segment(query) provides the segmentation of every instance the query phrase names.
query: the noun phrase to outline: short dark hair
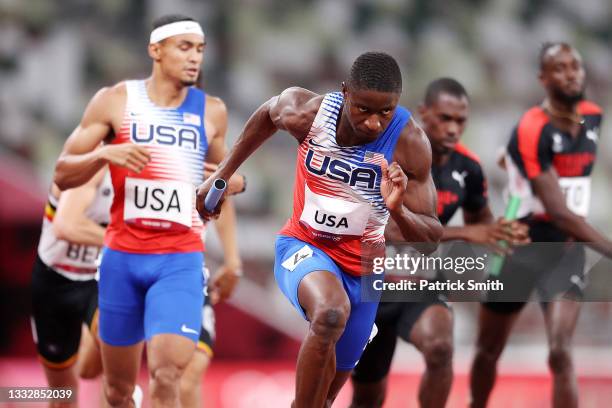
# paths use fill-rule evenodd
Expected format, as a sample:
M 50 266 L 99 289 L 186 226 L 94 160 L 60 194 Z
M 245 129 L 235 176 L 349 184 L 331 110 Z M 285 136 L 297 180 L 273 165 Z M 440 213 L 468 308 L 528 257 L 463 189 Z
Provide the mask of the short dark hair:
M 154 29 L 169 24 L 182 21 L 196 21 L 192 18 L 184 15 L 178 14 L 169 14 L 160 17 L 153 21 L 152 25 Z
M 366 52 L 358 57 L 351 66 L 350 72 L 347 84 L 350 89 L 357 90 L 372 90 L 382 92 L 402 93 L 402 79 L 399 67 L 395 59 L 391 56 L 382 52 Z
M 561 41 L 547 41 L 542 44 L 540 48 L 538 60 L 539 60 L 539 66 L 541 71 L 544 67 L 544 61 L 550 49 L 554 47 L 560 46 L 564 48 L 568 48 L 573 49 L 573 48 L 569 43 Z
M 430 82 L 426 89 L 424 103 L 428 106 L 433 105 L 438 99 L 440 94 L 444 93 L 459 98 L 465 97 L 465 98 L 469 99 L 467 92 L 461 83 L 454 79 L 447 77 L 442 77 Z

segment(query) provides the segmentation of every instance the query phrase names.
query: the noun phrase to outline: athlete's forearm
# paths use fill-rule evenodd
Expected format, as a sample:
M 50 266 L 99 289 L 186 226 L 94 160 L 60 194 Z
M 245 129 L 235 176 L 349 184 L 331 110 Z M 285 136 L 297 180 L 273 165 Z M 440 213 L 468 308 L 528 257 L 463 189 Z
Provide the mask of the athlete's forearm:
M 62 191 L 80 186 L 89 180 L 103 167 L 107 164 L 104 154 L 104 147 L 82 154 L 62 154 L 57 161 L 54 174 L 54 182 L 58 187 Z
M 215 227 L 219 236 L 223 248 L 224 258 L 224 264 L 231 269 L 240 269 L 242 266 L 237 244 L 236 217 L 235 209 L 231 199 L 226 199 L 223 204 L 221 212 L 218 219 L 215 220 Z
M 414 213 L 402 205 L 399 210 L 390 212 L 391 216 L 398 226 L 402 235 L 407 242 L 420 243 L 428 244 L 428 248 L 433 252 L 436 248 L 442 236 L 443 232 L 442 226 L 437 218 L 427 215 Z
M 452 227 L 443 227 L 443 232 L 442 236 L 440 240 L 443 241 L 461 240 L 465 241 L 469 241 L 470 237 L 470 226 Z
M 246 159 L 266 140 L 272 136 L 278 129 L 270 117 L 270 113 L 271 99 L 258 108 L 249 119 L 246 124 L 241 134 L 229 153 L 220 164 L 214 175 L 217 178 L 228 180 Z
M 56 236 L 60 239 L 68 241 L 77 244 L 90 245 L 102 247 L 103 246 L 104 240 L 105 228 L 97 224 L 91 220 L 83 216 L 78 222 L 72 222 L 68 225 L 63 223 L 54 223 L 53 227 Z
M 469 242 L 475 242 L 474 238 L 475 234 L 475 229 L 483 226 L 493 224 L 495 221 L 493 215 L 488 206 L 487 206 L 480 210 L 481 211 L 473 212 L 463 210 L 464 222 L 465 225 L 461 226 L 444 226 L 441 241 L 461 240 Z
M 612 258 L 612 242 L 590 225 L 582 218 L 568 211 L 566 213 L 554 215 L 551 216 L 553 224 L 564 232 L 574 237 L 579 242 L 583 242 L 596 251 L 605 256 Z

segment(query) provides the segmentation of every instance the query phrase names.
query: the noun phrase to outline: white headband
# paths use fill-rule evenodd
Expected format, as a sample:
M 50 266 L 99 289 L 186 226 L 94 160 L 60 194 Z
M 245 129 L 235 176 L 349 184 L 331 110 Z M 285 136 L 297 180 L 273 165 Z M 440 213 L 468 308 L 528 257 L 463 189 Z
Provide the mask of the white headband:
M 198 22 L 192 21 L 177 21 L 179 22 L 170 23 L 156 28 L 151 32 L 150 39 L 150 44 L 156 43 L 173 36 L 184 34 L 197 34 L 203 37 L 205 36 L 201 27 Z

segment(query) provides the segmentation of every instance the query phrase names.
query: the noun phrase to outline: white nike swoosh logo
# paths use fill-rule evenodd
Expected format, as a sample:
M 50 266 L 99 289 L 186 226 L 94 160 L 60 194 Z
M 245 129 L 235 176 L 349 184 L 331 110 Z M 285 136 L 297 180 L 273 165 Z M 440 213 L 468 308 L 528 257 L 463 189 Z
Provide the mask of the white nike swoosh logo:
M 181 327 L 181 331 L 184 333 L 196 334 L 197 336 L 198 332 L 196 330 L 189 328 L 184 324 Z

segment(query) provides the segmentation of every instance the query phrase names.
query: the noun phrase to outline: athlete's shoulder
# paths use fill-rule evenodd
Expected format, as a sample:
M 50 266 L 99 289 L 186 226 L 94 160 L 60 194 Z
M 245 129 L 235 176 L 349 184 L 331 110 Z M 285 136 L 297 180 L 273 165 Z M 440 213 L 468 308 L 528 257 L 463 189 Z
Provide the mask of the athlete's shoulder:
M 548 122 L 549 120 L 548 116 L 542 107 L 536 105 L 527 110 L 521 117 L 519 121 L 519 126 L 530 126 L 534 124 L 538 124 L 542 122 Z
M 415 118 L 410 117 L 407 121 L 402 130 L 402 135 L 401 133 L 400 139 L 405 139 L 407 143 L 411 146 L 416 147 L 430 147 L 429 140 L 425 132 L 422 128 L 414 119 Z
M 431 166 L 431 162 L 432 158 L 430 142 L 425 132 L 412 117 L 410 118 L 404 127 L 397 141 L 394 157 L 400 164 L 404 170 L 410 173 L 415 173 L 420 172 L 416 169 L 426 169 L 429 173 Z
M 407 117 L 405 116 L 411 117 L 412 115 L 411 111 L 407 108 L 401 105 L 398 105 L 396 108 L 396 115 L 401 117 L 402 116 Z
M 293 134 L 300 142 L 307 135 L 319 109 L 324 96 L 300 87 L 292 87 L 286 89 L 278 95 L 268 101 L 269 105 L 270 116 L 272 120 L 278 128 L 286 130 Z
M 101 88 L 97 93 L 102 93 L 109 97 L 124 97 L 127 93 L 127 81 L 121 81 L 113 85 Z
M 117 118 L 121 116 L 125 105 L 127 91 L 124 83 L 122 82 L 112 86 L 100 88 L 89 102 L 82 119 L 82 125 L 92 123 L 102 122 L 109 123 L 113 121 L 113 118 Z
M 307 89 L 299 87 L 291 87 L 284 90 L 278 97 L 280 102 L 293 105 L 295 107 L 303 107 L 305 111 L 310 111 L 314 109 L 318 110 L 325 95 L 321 95 Z
M 227 107 L 224 101 L 219 97 L 206 94 L 205 96 L 206 108 L 206 112 L 212 113 L 216 115 L 227 115 Z
M 114 104 L 119 102 L 125 100 L 127 93 L 127 88 L 126 83 L 127 82 L 123 81 L 118 83 L 111 86 L 104 87 L 98 90 L 91 99 L 91 103 L 100 104 Z
M 549 118 L 541 106 L 534 106 L 525 112 L 520 119 L 516 128 L 516 135 L 518 138 L 523 140 L 528 139 L 539 139 L 546 124 L 549 124 Z
M 579 103 L 577 107 L 578 113 L 581 115 L 587 116 L 592 115 L 602 115 L 603 111 L 601 107 L 597 104 L 591 101 L 588 100 L 584 100 L 580 102 Z
M 455 151 L 456 153 L 469 161 L 473 162 L 479 165 L 480 167 L 480 158 L 472 151 L 471 151 L 468 147 L 461 143 L 457 143 L 455 147 Z

